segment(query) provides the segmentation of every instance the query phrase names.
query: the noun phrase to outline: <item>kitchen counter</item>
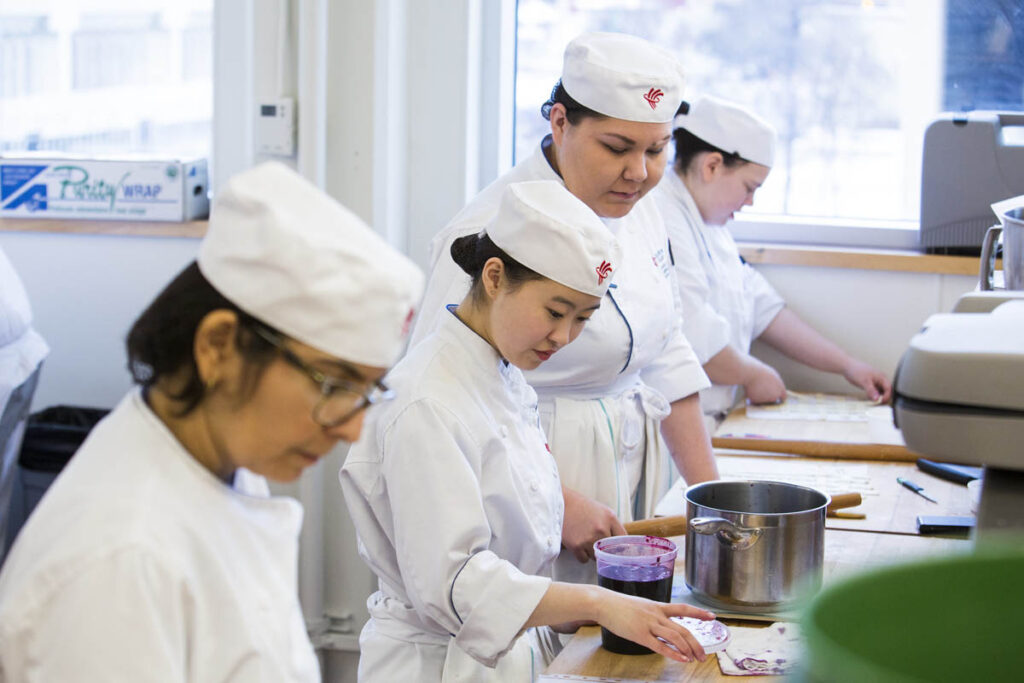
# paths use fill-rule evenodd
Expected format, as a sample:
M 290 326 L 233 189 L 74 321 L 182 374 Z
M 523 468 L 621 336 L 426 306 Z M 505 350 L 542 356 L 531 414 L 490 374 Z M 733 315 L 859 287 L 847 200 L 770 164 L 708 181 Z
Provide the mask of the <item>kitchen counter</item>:
M 721 675 L 716 655 L 710 655 L 704 663 L 681 664 L 657 655 L 628 656 L 611 653 L 600 647 L 600 627 L 582 627 L 544 673 L 591 677 L 605 677 L 630 681 L 686 682 L 705 681 L 740 681 L 746 678 Z M 969 552 L 971 544 L 966 540 L 885 533 L 863 532 L 826 528 L 825 542 L 824 584 L 828 583 L 852 572 L 908 560 L 953 553 Z M 763 628 L 772 622 L 743 620 L 721 617 L 722 621 L 731 626 Z M 673 538 L 681 550 L 676 565 L 679 570 L 683 567 L 684 538 Z M 782 677 L 761 676 L 745 680 L 758 681 L 782 681 Z M 684 581 L 682 575 L 677 573 L 676 582 Z

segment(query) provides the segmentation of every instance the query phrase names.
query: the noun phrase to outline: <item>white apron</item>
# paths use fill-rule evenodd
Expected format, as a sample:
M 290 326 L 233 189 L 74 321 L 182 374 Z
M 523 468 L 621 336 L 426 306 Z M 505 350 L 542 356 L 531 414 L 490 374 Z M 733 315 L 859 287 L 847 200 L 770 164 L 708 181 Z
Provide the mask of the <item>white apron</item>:
M 763 332 L 785 304 L 780 295 L 759 273 L 741 259 L 736 243 L 727 227 L 705 224 L 693 199 L 682 180 L 674 170 L 669 170 L 653 193 L 664 219 L 672 245 L 683 310 L 683 329 L 704 364 L 730 343 L 740 353 L 749 353 L 752 341 Z M 701 405 L 706 416 L 719 416 L 728 412 L 735 402 L 737 386 L 732 385 L 716 385 L 701 391 Z
M 363 683 L 402 681 L 529 682 L 542 671 L 522 627 L 550 586 L 550 568 L 560 546 L 562 507 L 560 480 L 539 425 L 536 395 L 516 368 L 503 362 L 491 346 L 448 312 L 436 332 L 414 348 L 387 376 L 398 397 L 369 415 L 360 441 L 352 448 L 340 473 L 341 488 L 358 534 L 360 554 L 378 577 L 379 589 L 367 602 L 371 618 L 362 632 L 359 680 Z

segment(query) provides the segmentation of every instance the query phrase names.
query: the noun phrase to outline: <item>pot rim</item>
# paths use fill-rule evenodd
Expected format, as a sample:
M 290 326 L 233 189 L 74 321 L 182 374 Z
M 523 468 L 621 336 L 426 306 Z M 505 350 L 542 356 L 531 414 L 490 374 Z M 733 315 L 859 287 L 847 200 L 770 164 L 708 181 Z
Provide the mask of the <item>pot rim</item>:
M 777 517 L 788 517 L 821 511 L 824 512 L 831 501 L 830 495 L 816 488 L 797 484 L 768 480 L 715 480 L 698 483 L 687 487 L 684 493 L 685 502 L 701 508 L 719 513 L 760 516 L 772 518 Z M 711 506 L 691 499 L 691 494 L 700 490 L 717 486 L 734 486 L 743 484 L 754 485 L 771 485 L 806 491 L 820 495 L 824 500 L 820 505 L 790 512 L 756 512 L 748 510 L 733 510 Z

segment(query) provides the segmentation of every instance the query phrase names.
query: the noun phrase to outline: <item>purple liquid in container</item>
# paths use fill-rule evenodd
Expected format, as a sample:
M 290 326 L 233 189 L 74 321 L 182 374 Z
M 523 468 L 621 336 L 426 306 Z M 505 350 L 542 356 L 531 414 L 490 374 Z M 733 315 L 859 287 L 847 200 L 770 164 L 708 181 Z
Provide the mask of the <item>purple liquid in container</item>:
M 676 549 L 673 543 L 660 537 L 638 536 L 624 536 L 603 539 L 594 544 L 597 558 L 598 584 L 616 592 L 667 603 L 670 599 Z M 609 651 L 621 654 L 648 654 L 653 652 L 646 647 L 621 637 L 602 627 L 602 646 Z

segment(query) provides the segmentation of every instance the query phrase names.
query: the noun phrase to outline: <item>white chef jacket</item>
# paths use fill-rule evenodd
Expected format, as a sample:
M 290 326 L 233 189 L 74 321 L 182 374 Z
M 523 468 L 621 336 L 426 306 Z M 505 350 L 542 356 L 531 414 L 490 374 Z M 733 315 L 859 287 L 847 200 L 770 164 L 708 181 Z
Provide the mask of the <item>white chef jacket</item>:
M 307 635 L 297 595 L 298 538 L 303 508 L 291 498 L 269 498 L 265 480 L 242 469 L 236 473 L 234 488 L 226 485 L 186 452 L 135 390 L 96 427 L 43 498 L 19 536 L 0 576 L 0 679 L 8 683 L 47 683 L 55 681 L 242 683 L 319 682 L 318 662 Z
M 379 578 L 379 590 L 367 600 L 371 618 L 362 633 L 359 680 L 363 683 L 402 681 L 528 682 L 542 670 L 526 638 L 520 638 L 524 625 L 550 586 L 549 571 L 561 545 L 562 497 L 557 468 L 539 426 L 536 395 L 517 368 L 503 361 L 491 345 L 447 311 L 435 333 L 421 342 L 387 376 L 398 398 L 369 416 L 361 440 L 353 446 L 338 477 L 359 538 L 359 553 Z
M 565 486 L 610 506 L 624 522 L 637 515 L 648 516 L 671 484 L 673 468 L 659 433 L 660 420 L 669 413 L 669 404 L 711 385 L 680 327 L 682 316 L 665 228 L 653 200 L 645 196 L 621 219 L 602 219 L 623 246 L 623 262 L 617 265 L 609 292 L 578 338 L 537 369 L 524 374 L 539 396 L 542 423 Z M 530 180 L 562 180 L 545 159 L 543 147 L 551 142 L 549 135 L 532 156 L 484 189 L 432 240 L 432 269 L 412 339 L 414 345 L 435 327 L 445 305 L 460 302 L 468 290 L 470 279 L 452 260 L 449 249 L 455 238 L 481 231 L 497 212 L 502 191 L 511 183 Z M 567 550 L 555 566 L 554 577 L 559 580 L 596 582 L 594 563 L 580 564 Z
M 761 274 L 741 259 L 736 243 L 726 226 L 706 225 L 695 202 L 678 173 L 670 169 L 652 193 L 663 217 L 671 241 L 683 310 L 683 329 L 701 362 L 705 363 L 731 343 L 740 353 L 748 353 L 753 340 L 760 336 L 785 305 L 785 301 Z M 701 392 L 702 409 L 706 415 L 718 416 L 728 412 L 736 400 L 736 385 L 716 385 Z
M 0 249 L 0 413 L 6 405 L 9 395 L 30 376 L 49 353 L 49 348 L 41 336 L 31 327 L 32 314 L 28 298 L 21 281 L 2 249 Z

